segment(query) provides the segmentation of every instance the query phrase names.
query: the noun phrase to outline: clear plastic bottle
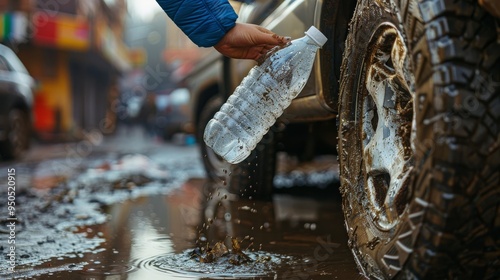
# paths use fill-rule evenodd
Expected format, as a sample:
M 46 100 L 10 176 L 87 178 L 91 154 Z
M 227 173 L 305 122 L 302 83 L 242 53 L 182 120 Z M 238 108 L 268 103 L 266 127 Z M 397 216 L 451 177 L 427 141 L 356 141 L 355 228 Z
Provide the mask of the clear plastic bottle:
M 205 143 L 228 162 L 234 164 L 238 163 L 247 158 L 262 138 L 304 87 L 310 75 L 317 50 L 328 40 L 319 30 L 313 26 L 305 32 L 306 36 L 292 41 L 289 45 L 273 53 L 261 64 L 252 68 L 248 74 L 227 101 L 208 123 L 205 129 L 204 136 Z

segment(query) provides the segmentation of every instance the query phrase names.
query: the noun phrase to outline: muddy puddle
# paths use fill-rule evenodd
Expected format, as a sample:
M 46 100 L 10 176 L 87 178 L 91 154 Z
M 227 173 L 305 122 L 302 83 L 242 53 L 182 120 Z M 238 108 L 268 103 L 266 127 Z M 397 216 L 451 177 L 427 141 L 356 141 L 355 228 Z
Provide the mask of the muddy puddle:
M 177 160 L 173 165 L 154 165 L 142 156 L 124 158 L 129 162 L 96 160 L 77 177 L 49 190 L 44 188 L 36 193 L 26 191 L 18 196 L 19 208 L 15 274 L 8 274 L 4 261 L 0 266 L 0 279 L 188 279 L 363 279 L 358 273 L 348 248 L 339 195 L 318 189 L 316 196 L 281 193 L 274 195 L 271 201 L 245 200 L 225 192 L 223 188 L 212 186 L 201 176 L 197 166 Z M 184 174 L 172 179 L 172 170 Z M 2 241 L 2 256 L 8 250 Z M 0 232 L 0 238 L 5 239 L 6 233 Z M 225 249 L 214 249 L 223 243 Z M 214 189 L 213 193 L 206 193 L 206 189 Z M 240 248 L 234 249 L 234 239 Z

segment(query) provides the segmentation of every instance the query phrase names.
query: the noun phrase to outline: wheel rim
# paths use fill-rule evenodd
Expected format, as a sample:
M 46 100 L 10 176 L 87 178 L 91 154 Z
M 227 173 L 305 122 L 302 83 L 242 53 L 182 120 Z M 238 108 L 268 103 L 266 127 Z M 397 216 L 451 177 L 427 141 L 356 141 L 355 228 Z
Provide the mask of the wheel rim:
M 8 136 L 10 144 L 11 143 L 14 155 L 19 155 L 24 149 L 27 145 L 27 128 L 26 123 L 23 112 L 19 110 L 15 109 L 10 112 L 9 115 L 10 130 Z
M 409 202 L 408 191 L 412 163 L 411 132 L 413 117 L 413 100 L 410 88 L 411 78 L 408 72 L 407 50 L 402 37 L 394 25 L 388 24 L 383 24 L 376 30 L 371 39 L 364 67 L 364 87 L 362 94 L 361 114 L 357 114 L 361 119 L 363 165 L 366 191 L 371 217 L 376 225 L 383 230 L 389 230 L 398 224 L 400 216 Z

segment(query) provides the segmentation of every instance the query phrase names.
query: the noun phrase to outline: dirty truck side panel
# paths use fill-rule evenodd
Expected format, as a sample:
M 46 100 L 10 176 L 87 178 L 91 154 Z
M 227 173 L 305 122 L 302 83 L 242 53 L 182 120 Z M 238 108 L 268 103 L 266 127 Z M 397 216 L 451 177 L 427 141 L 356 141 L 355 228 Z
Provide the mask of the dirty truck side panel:
M 277 7 L 261 24 L 263 26 L 280 35 L 289 36 L 295 39 L 304 36 L 304 32 L 312 25 L 319 26 L 320 22 L 321 8 L 324 2 L 320 0 L 299 0 L 293 1 L 287 0 L 282 2 Z M 290 122 L 318 120 L 331 118 L 334 116 L 331 109 L 320 99 L 322 90 L 321 88 L 320 69 L 317 62 L 309 80 L 303 90 L 295 100 L 285 114 Z M 255 64 L 255 62 L 246 60 L 236 60 L 224 58 L 223 80 L 224 96 L 227 98 L 241 82 Z
M 356 0 L 332 0 L 328 1 L 318 0 L 297 0 L 295 1 L 284 1 L 263 21 L 261 25 L 280 35 L 290 36 L 294 39 L 302 37 L 305 31 L 312 25 L 318 26 L 329 39 L 326 44 L 320 51 L 308 82 L 303 90 L 286 111 L 287 119 L 291 122 L 307 122 L 325 120 L 333 118 L 338 110 L 338 83 L 345 40 L 348 30 L 348 24 L 351 18 L 356 4 Z M 251 61 L 224 59 L 224 93 L 227 98 L 231 94 L 255 63 Z
M 306 122 L 330 119 L 334 117 L 337 110 L 338 90 L 338 83 L 342 54 L 344 50 L 344 43 L 348 28 L 348 24 L 355 6 L 356 0 L 332 0 L 328 1 L 320 0 L 286 0 L 276 1 L 277 6 L 260 25 L 265 27 L 280 35 L 290 36 L 294 39 L 302 37 L 305 31 L 312 25 L 319 27 L 329 40 L 319 53 L 310 78 L 304 89 L 287 110 L 285 114 L 290 122 Z M 193 112 L 192 120 L 197 124 L 199 113 L 205 102 L 215 95 L 220 94 L 226 98 L 231 94 L 255 63 L 249 60 L 237 60 L 225 58 L 214 53 L 214 57 L 201 67 L 186 80 L 193 95 L 191 99 Z M 252 4 L 241 6 L 239 21 L 256 18 L 250 14 L 256 10 L 255 5 L 264 5 L 265 1 L 256 1 Z
M 222 56 L 214 50 L 214 51 L 209 54 L 199 63 L 195 69 L 184 81 L 186 85 L 189 89 L 191 94 L 190 103 L 190 119 L 196 127 L 198 125 L 200 116 L 202 109 L 209 100 L 220 93 L 221 76 L 222 70 Z

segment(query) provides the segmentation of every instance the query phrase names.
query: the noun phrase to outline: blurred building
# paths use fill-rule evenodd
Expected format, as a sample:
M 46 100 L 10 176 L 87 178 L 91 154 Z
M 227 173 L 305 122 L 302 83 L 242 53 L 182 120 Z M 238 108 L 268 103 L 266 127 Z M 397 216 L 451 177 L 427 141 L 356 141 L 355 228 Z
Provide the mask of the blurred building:
M 131 50 L 131 59 L 133 66 L 138 69 L 151 68 L 156 69 L 159 64 L 165 64 L 170 76 L 167 78 L 171 83 L 151 90 L 155 92 L 165 91 L 165 86 L 176 86 L 175 82 L 181 80 L 184 75 L 189 72 L 192 68 L 205 54 L 211 50 L 207 48 L 200 48 L 193 43 L 168 17 L 159 6 L 155 6 L 150 13 L 149 18 L 140 18 L 131 14 L 127 22 L 126 40 L 127 44 Z M 139 2 L 140 0 L 129 0 Z
M 172 77 L 173 81 L 180 81 L 189 73 L 199 60 L 211 50 L 207 48 L 200 48 L 193 43 L 170 19 L 167 19 L 167 43 L 165 51 L 163 53 L 163 58 L 168 64 L 172 65 L 173 70 Z
M 133 69 L 121 80 L 120 87 L 122 101 L 126 110 L 126 114 L 119 114 L 120 119 L 132 121 L 136 120 L 140 117 L 134 108 L 143 105 L 147 97 L 154 95 L 156 99 L 158 131 L 169 130 L 164 126 L 177 126 L 176 120 L 181 119 L 174 113 L 173 102 L 167 101 L 174 98 L 170 93 L 175 93 L 177 88 L 181 86 L 179 82 L 183 76 L 191 70 L 194 64 L 202 57 L 204 49 L 199 48 L 188 39 L 182 32 L 168 17 L 155 1 L 129 0 L 129 12 L 126 22 L 125 40 L 129 49 L 131 65 Z
M 104 133 L 113 130 L 115 119 L 111 104 L 118 94 L 116 83 L 119 76 L 130 69 L 127 46 L 123 43 L 124 25 L 127 9 L 126 0 L 0 0 L 0 41 L 14 49 L 25 65 L 30 73 L 39 83 L 35 98 L 34 117 L 36 133 L 42 137 L 48 137 L 56 135 L 69 136 L 80 134 L 82 130 L 99 129 Z

